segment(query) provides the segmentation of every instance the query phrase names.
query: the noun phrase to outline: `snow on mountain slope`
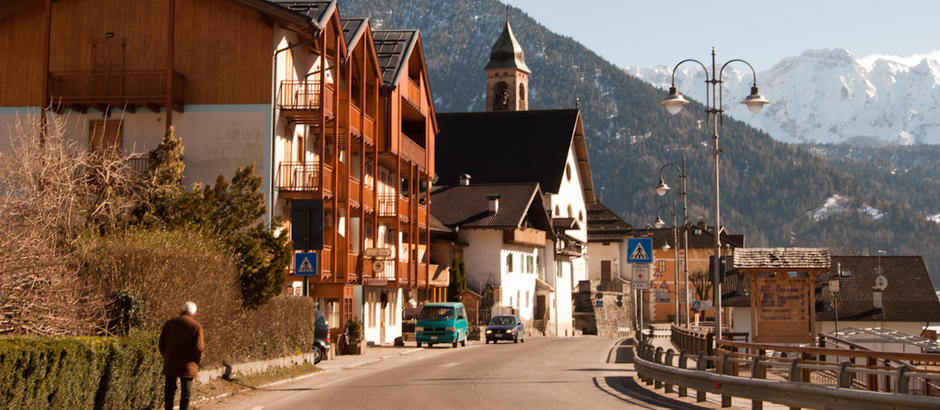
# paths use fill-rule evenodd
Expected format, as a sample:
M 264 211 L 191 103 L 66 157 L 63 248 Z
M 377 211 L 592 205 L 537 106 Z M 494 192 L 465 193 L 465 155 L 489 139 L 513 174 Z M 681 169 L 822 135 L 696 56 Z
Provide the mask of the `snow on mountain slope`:
M 806 50 L 802 55 L 783 59 L 772 67 L 756 74 L 762 95 L 772 101 L 759 115 L 752 115 L 739 102 L 748 94 L 753 77 L 746 66 L 734 63 L 726 68 L 723 78 L 725 110 L 731 116 L 763 130 L 778 140 L 788 142 L 843 143 L 860 144 L 940 144 L 940 71 L 940 50 L 924 56 L 900 57 L 876 55 L 860 58 L 843 49 Z M 705 95 L 704 73 L 701 66 L 686 62 L 678 71 L 676 82 L 682 94 L 702 102 Z M 626 67 L 627 72 L 666 90 L 670 84 L 672 66 Z

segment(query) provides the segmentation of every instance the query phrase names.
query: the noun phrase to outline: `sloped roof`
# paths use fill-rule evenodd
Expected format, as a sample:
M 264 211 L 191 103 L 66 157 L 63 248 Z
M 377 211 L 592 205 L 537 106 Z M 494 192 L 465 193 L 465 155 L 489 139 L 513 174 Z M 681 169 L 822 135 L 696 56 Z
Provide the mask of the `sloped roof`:
M 309 18 L 316 23 L 320 27 L 326 26 L 327 20 L 330 16 L 331 12 L 336 9 L 336 0 L 322 1 L 305 1 L 283 0 L 265 0 L 295 13 L 303 15 Z
M 501 34 L 492 47 L 490 54 L 490 58 L 484 70 L 507 68 L 511 68 L 518 69 L 527 73 L 531 73 L 524 60 L 524 53 L 522 48 L 516 39 L 511 28 L 509 21 L 507 21 Z
M 550 231 L 551 225 L 540 200 L 535 200 L 541 193 L 537 183 L 519 183 L 515 184 L 487 184 L 443 186 L 431 192 L 431 214 L 448 227 L 510 229 L 519 228 L 527 215 L 531 213 L 531 219 L 535 228 Z M 499 210 L 494 214 L 488 211 L 489 202 L 488 197 L 492 195 L 499 195 Z
M 588 225 L 587 232 L 588 242 L 618 242 L 622 241 L 624 236 L 628 234 L 632 231 L 632 227 L 604 205 L 600 201 L 586 204 Z
M 343 36 L 346 42 L 346 46 L 350 53 L 352 52 L 353 44 L 359 40 L 364 32 L 365 27 L 367 27 L 367 19 L 363 18 L 343 18 L 341 21 Z
M 839 279 L 839 291 L 836 302 L 840 321 L 893 321 L 940 322 L 940 302 L 937 298 L 928 272 L 921 256 L 831 256 L 831 265 L 828 271 L 815 276 L 816 319 L 823 321 L 835 320 L 835 312 L 830 302 L 828 283 L 834 279 Z M 727 275 L 723 285 L 723 303 L 727 306 L 750 307 L 750 296 L 745 292 L 749 281 L 745 273 Z M 873 288 L 877 275 L 884 275 L 888 280 L 888 285 L 882 293 L 882 309 L 875 309 L 872 302 Z M 826 303 L 830 303 L 828 309 L 822 310 Z M 844 274 L 839 276 L 840 267 Z
M 383 82 L 387 85 L 392 86 L 397 85 L 403 67 L 415 46 L 418 36 L 418 30 L 373 30 L 373 40 L 382 74 Z
M 456 183 L 460 174 L 470 174 L 472 183 L 508 183 L 528 181 L 537 181 L 544 192 L 557 193 L 564 174 L 568 152 L 571 146 L 580 115 L 578 109 L 457 113 L 442 113 L 437 116 L 440 131 L 435 142 L 435 171 L 443 183 Z
M 737 248 L 733 256 L 733 269 L 828 269 L 830 265 L 830 251 L 825 248 Z

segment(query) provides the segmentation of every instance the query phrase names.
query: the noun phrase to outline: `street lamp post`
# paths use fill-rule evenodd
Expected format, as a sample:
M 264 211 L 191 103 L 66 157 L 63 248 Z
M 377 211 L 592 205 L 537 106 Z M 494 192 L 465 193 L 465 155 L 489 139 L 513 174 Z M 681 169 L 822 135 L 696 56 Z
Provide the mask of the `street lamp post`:
M 690 319 L 688 315 L 690 294 L 689 295 L 688 256 L 689 250 L 688 246 L 687 211 L 687 193 L 685 165 L 685 159 L 683 155 L 681 163 L 681 167 L 671 162 L 664 165 L 660 168 L 660 175 L 659 182 L 655 190 L 659 196 L 663 196 L 671 189 L 666 183 L 664 177 L 664 172 L 666 168 L 671 166 L 679 172 L 679 176 L 681 183 L 681 188 L 679 194 L 682 198 L 683 206 L 682 217 L 683 215 L 683 240 L 682 249 L 684 249 L 683 266 L 683 281 L 684 285 L 683 298 L 679 306 L 684 307 L 683 314 L 685 319 L 684 323 L 686 328 L 690 328 Z M 677 309 L 677 325 L 679 322 L 679 312 Z M 678 287 L 675 291 L 678 299 Z M 677 278 L 678 276 L 678 264 L 677 266 Z M 678 257 L 678 247 L 677 249 L 677 259 Z
M 704 63 L 694 59 L 685 59 L 675 65 L 672 75 L 672 84 L 669 90 L 669 94 L 661 103 L 670 114 L 678 114 L 684 105 L 690 103 L 678 91 L 675 85 L 675 75 L 678 67 L 687 62 L 693 62 L 699 64 L 705 72 L 706 94 L 706 120 L 711 121 L 712 127 L 714 173 L 714 253 L 715 257 L 713 263 L 715 312 L 716 322 L 716 337 L 719 341 L 722 337 L 720 265 L 720 236 L 719 165 L 718 157 L 720 152 L 718 144 L 719 132 L 719 122 L 723 122 L 722 77 L 724 69 L 732 62 L 740 62 L 748 66 L 752 72 L 753 78 L 753 83 L 750 94 L 742 101 L 753 114 L 760 112 L 764 105 L 770 102 L 759 93 L 756 78 L 756 72 L 751 64 L 741 59 L 733 59 L 726 62 L 718 69 L 716 62 L 716 53 L 713 47 L 711 54 L 711 74 Z
M 674 252 L 674 268 L 675 312 L 676 312 L 675 321 L 676 326 L 678 326 L 680 322 L 680 313 L 679 292 L 678 294 L 679 284 L 678 280 L 679 274 L 679 261 L 678 252 L 680 248 L 678 240 L 677 213 L 677 206 L 675 198 L 673 204 L 673 210 L 672 214 L 673 218 L 673 229 L 675 249 Z M 666 224 L 659 215 L 659 211 L 666 206 L 661 206 L 657 212 L 657 218 L 654 222 L 654 226 L 657 228 L 661 228 Z M 669 247 L 667 242 L 663 247 L 663 251 L 668 251 Z

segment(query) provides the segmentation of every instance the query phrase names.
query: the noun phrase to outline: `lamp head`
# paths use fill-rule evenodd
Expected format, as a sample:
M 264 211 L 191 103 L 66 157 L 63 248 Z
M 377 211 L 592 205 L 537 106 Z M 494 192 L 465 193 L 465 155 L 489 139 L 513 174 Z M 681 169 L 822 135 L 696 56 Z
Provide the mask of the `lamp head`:
M 657 228 L 662 228 L 665 224 L 665 223 L 661 218 L 660 216 L 657 216 L 656 220 L 654 222 L 654 226 Z
M 666 183 L 662 177 L 661 177 L 657 186 L 655 189 L 656 193 L 660 196 L 664 196 L 671 188 Z
M 672 248 L 670 246 L 668 243 L 664 243 L 662 247 L 662 248 L 663 251 L 667 251 Z
M 752 114 L 757 114 L 762 110 L 763 106 L 770 103 L 770 101 L 764 98 L 760 93 L 758 88 L 755 83 L 751 90 L 751 94 L 746 97 L 742 104 L 745 104 Z
M 690 103 L 678 92 L 677 88 L 674 85 L 669 88 L 669 94 L 660 104 L 664 106 L 669 113 L 674 115 L 678 113 L 682 110 L 683 105 Z

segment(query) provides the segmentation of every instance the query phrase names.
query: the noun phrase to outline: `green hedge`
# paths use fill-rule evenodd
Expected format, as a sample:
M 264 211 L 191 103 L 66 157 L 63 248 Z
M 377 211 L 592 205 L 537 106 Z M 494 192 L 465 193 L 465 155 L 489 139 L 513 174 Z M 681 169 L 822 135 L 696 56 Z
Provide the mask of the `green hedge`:
M 4 403 L 4 408 L 97 409 L 124 408 L 138 409 L 159 407 L 162 402 L 162 360 L 156 348 L 156 335 L 141 333 L 123 337 L 76 337 L 0 336 L 0 403 Z

